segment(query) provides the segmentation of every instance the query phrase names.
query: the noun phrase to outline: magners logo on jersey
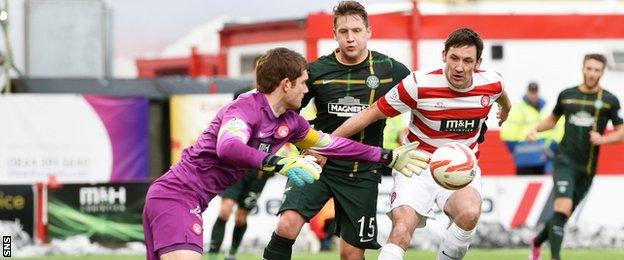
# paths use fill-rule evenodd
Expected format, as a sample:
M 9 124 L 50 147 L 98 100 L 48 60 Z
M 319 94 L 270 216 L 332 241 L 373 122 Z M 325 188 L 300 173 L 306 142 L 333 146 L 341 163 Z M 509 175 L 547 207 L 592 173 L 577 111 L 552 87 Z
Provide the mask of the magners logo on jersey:
M 328 103 L 328 107 L 327 109 L 329 114 L 334 114 L 340 117 L 350 117 L 354 115 L 368 107 L 369 106 L 365 104 L 361 104 L 359 99 L 350 96 L 346 96 L 346 97 L 338 99 L 338 102 L 334 103 Z
M 473 131 L 477 129 L 479 125 L 479 119 L 441 119 L 440 131 L 460 133 L 465 133 Z

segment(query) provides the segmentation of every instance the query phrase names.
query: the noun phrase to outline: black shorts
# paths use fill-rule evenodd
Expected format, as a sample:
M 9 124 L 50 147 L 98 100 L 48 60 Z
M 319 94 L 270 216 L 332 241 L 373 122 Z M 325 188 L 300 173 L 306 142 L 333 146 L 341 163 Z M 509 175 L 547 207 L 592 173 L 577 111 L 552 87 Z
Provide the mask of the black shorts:
M 335 173 L 324 171 L 318 181 L 303 187 L 298 187 L 294 185 L 289 181 L 286 186 L 283 203 L 280 209 L 280 213 L 286 210 L 294 210 L 300 213 L 308 221 L 318 213 L 329 199 L 333 196 L 335 204 L 336 228 L 335 233 L 351 245 L 359 248 L 370 249 L 377 249 L 381 247 L 377 242 L 377 236 L 378 232 L 376 215 L 377 211 L 378 182 L 372 180 L 347 177 L 347 173 Z
M 248 170 L 243 178 L 235 184 L 224 191 L 221 195 L 222 198 L 228 198 L 236 201 L 239 208 L 243 208 L 250 211 L 257 206 L 257 200 L 261 193 L 267 181 L 274 173 L 263 173 L 262 171 L 252 170 Z
M 553 187 L 555 198 L 562 197 L 571 198 L 573 202 L 573 210 L 578 205 L 587 194 L 593 181 L 594 173 L 588 173 L 584 165 L 577 165 L 573 162 L 562 156 L 557 156 L 554 160 Z

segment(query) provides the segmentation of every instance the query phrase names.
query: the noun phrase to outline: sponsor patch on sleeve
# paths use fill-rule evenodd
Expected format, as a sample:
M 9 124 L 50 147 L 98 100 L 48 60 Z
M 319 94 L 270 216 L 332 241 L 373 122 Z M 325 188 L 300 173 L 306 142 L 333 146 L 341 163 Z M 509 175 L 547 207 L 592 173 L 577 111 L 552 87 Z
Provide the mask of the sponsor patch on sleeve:
M 248 127 L 246 122 L 239 118 L 231 118 L 231 119 L 224 123 L 221 127 L 219 131 L 218 138 L 221 138 L 227 131 L 227 133 L 238 137 L 242 140 L 246 142 L 248 138 L 246 135 Z

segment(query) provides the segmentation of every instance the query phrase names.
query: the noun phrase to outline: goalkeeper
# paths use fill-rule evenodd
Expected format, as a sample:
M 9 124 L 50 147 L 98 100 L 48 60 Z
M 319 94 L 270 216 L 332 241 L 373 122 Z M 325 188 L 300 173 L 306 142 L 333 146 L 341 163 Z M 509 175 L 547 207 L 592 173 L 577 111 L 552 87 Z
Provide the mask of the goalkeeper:
M 418 143 L 409 144 L 391 151 L 328 135 L 310 128 L 309 123 L 294 111 L 300 107 L 303 96 L 308 90 L 305 83 L 307 79 L 306 61 L 300 54 L 284 48 L 277 48 L 268 51 L 259 61 L 256 69 L 258 92 L 242 96 L 221 109 L 205 131 L 199 136 L 195 144 L 183 151 L 180 162 L 153 183 L 148 190 L 143 215 L 143 223 L 148 259 L 200 259 L 203 251 L 203 231 L 201 214 L 207 207 L 210 200 L 244 176 L 246 168 L 277 172 L 288 177 L 288 181 L 300 187 L 320 177 L 321 168 L 311 157 L 280 157 L 273 154 L 288 141 L 301 148 L 308 148 L 326 156 L 351 160 L 383 163 L 407 174 L 418 172 L 428 164 L 414 150 Z

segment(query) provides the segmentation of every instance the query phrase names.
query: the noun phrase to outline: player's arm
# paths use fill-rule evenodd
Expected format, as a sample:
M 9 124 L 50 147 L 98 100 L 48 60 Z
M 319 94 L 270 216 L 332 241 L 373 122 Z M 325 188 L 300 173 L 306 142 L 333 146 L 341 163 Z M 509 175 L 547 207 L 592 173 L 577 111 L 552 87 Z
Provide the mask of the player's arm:
M 595 131 L 591 131 L 590 134 L 590 139 L 593 144 L 598 145 L 608 144 L 613 143 L 620 142 L 624 142 L 624 124 L 620 124 L 616 126 L 614 126 L 614 131 L 610 133 L 605 135 L 601 135 L 601 134 Z
M 370 106 L 344 122 L 339 128 L 334 131 L 333 135 L 338 136 L 347 137 L 351 136 L 367 127 L 371 123 L 381 119 L 397 116 L 412 109 L 416 108 L 417 101 L 412 97 L 417 95 L 417 89 L 416 82 L 411 80 L 416 78 L 415 73 L 412 77 L 408 77 L 394 87 Z M 399 167 L 389 165 L 398 170 L 404 175 L 410 177 L 413 173 L 420 174 L 421 170 L 428 167 L 429 157 L 425 152 L 416 149 L 419 142 L 415 142 L 397 148 L 393 150 L 395 156 L 399 156 L 403 153 L 412 153 L 410 171 L 405 171 Z
M 599 145 L 612 143 L 619 142 L 624 142 L 624 121 L 623 117 L 624 113 L 623 114 L 620 108 L 619 101 L 616 100 L 616 103 L 615 103 L 607 116 L 614 126 L 614 131 L 606 135 L 602 135 L 595 131 L 590 132 L 590 139 L 595 145 Z
M 350 137 L 366 128 L 370 124 L 378 120 L 388 118 L 385 114 L 381 112 L 375 102 L 374 104 L 361 111 L 355 115 L 351 117 L 346 121 L 331 134 L 335 136 L 346 137 Z
M 499 106 L 499 111 L 498 109 L 497 117 L 499 120 L 499 126 L 501 126 L 503 122 L 505 122 L 507 119 L 512 106 L 509 98 L 508 95 L 505 90 L 502 90 L 500 97 L 496 100 L 496 102 Z
M 243 115 L 241 114 L 239 109 L 232 109 L 229 113 L 225 115 L 218 133 L 216 148 L 217 156 L 223 161 L 229 164 L 237 165 L 244 168 L 255 169 L 262 170 L 262 162 L 269 154 L 258 150 L 247 145 L 247 143 L 251 136 L 251 131 L 253 122 Z
M 229 107 L 223 116 L 222 122 L 217 137 L 216 152 L 219 159 L 229 164 L 236 165 L 243 168 L 263 170 L 265 165 L 264 161 L 272 154 L 260 151 L 256 148 L 248 146 L 247 143 L 252 135 L 256 118 L 245 111 L 253 111 L 254 108 L 244 103 L 235 103 Z
M 540 132 L 549 130 L 555 127 L 560 117 L 564 112 L 564 107 L 562 102 L 563 96 L 563 92 L 558 95 L 557 102 L 551 114 L 546 118 L 541 121 L 533 128 L 527 133 L 526 140 L 530 142 L 533 142 L 537 140 L 537 134 Z
M 338 142 L 337 144 L 332 144 L 332 136 L 319 132 L 313 130 L 308 132 L 309 136 L 300 141 L 298 147 L 305 149 L 312 148 L 311 150 L 320 154 L 336 158 L 341 159 L 342 154 L 338 153 L 326 154 L 327 152 L 331 152 L 345 142 L 336 137 L 347 137 L 351 136 L 365 128 L 371 123 L 381 119 L 386 118 L 386 116 L 377 109 L 375 104 L 358 113 L 346 121 L 338 128 L 332 134 Z M 350 154 L 349 155 L 345 154 L 345 159 L 356 161 L 364 161 L 379 162 L 368 158 L 361 160 Z M 356 156 L 363 156 L 369 151 L 359 150 L 364 153 Z
M 532 142 L 536 141 L 537 139 L 537 134 L 540 132 L 546 131 L 551 129 L 554 128 L 557 123 L 558 119 L 559 121 L 560 116 L 553 113 L 541 121 L 533 128 L 527 133 L 526 140 Z
M 416 76 L 415 74 L 411 76 L 409 75 L 402 80 L 374 103 L 350 118 L 346 121 L 332 133 L 332 135 L 344 137 L 350 137 L 366 128 L 369 125 L 375 121 L 389 117 L 394 117 L 415 108 L 417 102 L 413 97 L 417 96 L 417 88 L 415 80 Z M 406 100 L 408 104 L 405 103 Z
M 415 150 L 419 143 L 415 142 L 392 150 L 386 150 L 379 147 L 366 145 L 346 138 L 330 135 L 310 128 L 303 139 L 293 143 L 298 147 L 304 149 L 311 149 L 322 155 L 334 158 L 356 161 L 364 161 L 376 163 L 382 163 L 398 170 L 408 177 L 413 175 L 414 173 L 419 174 L 422 169 L 426 168 L 429 160 L 429 156 L 423 152 Z
M 260 151 L 247 145 L 247 143 L 252 133 L 253 120 L 250 120 L 243 116 L 240 109 L 232 109 L 231 113 L 224 116 L 224 122 L 220 129 L 218 134 L 216 150 L 219 158 L 225 162 L 245 168 L 257 169 L 269 172 L 277 172 L 288 177 L 296 186 L 302 186 L 306 183 L 311 183 L 318 179 L 322 170 L 313 157 L 303 157 L 297 156 L 283 157 Z

